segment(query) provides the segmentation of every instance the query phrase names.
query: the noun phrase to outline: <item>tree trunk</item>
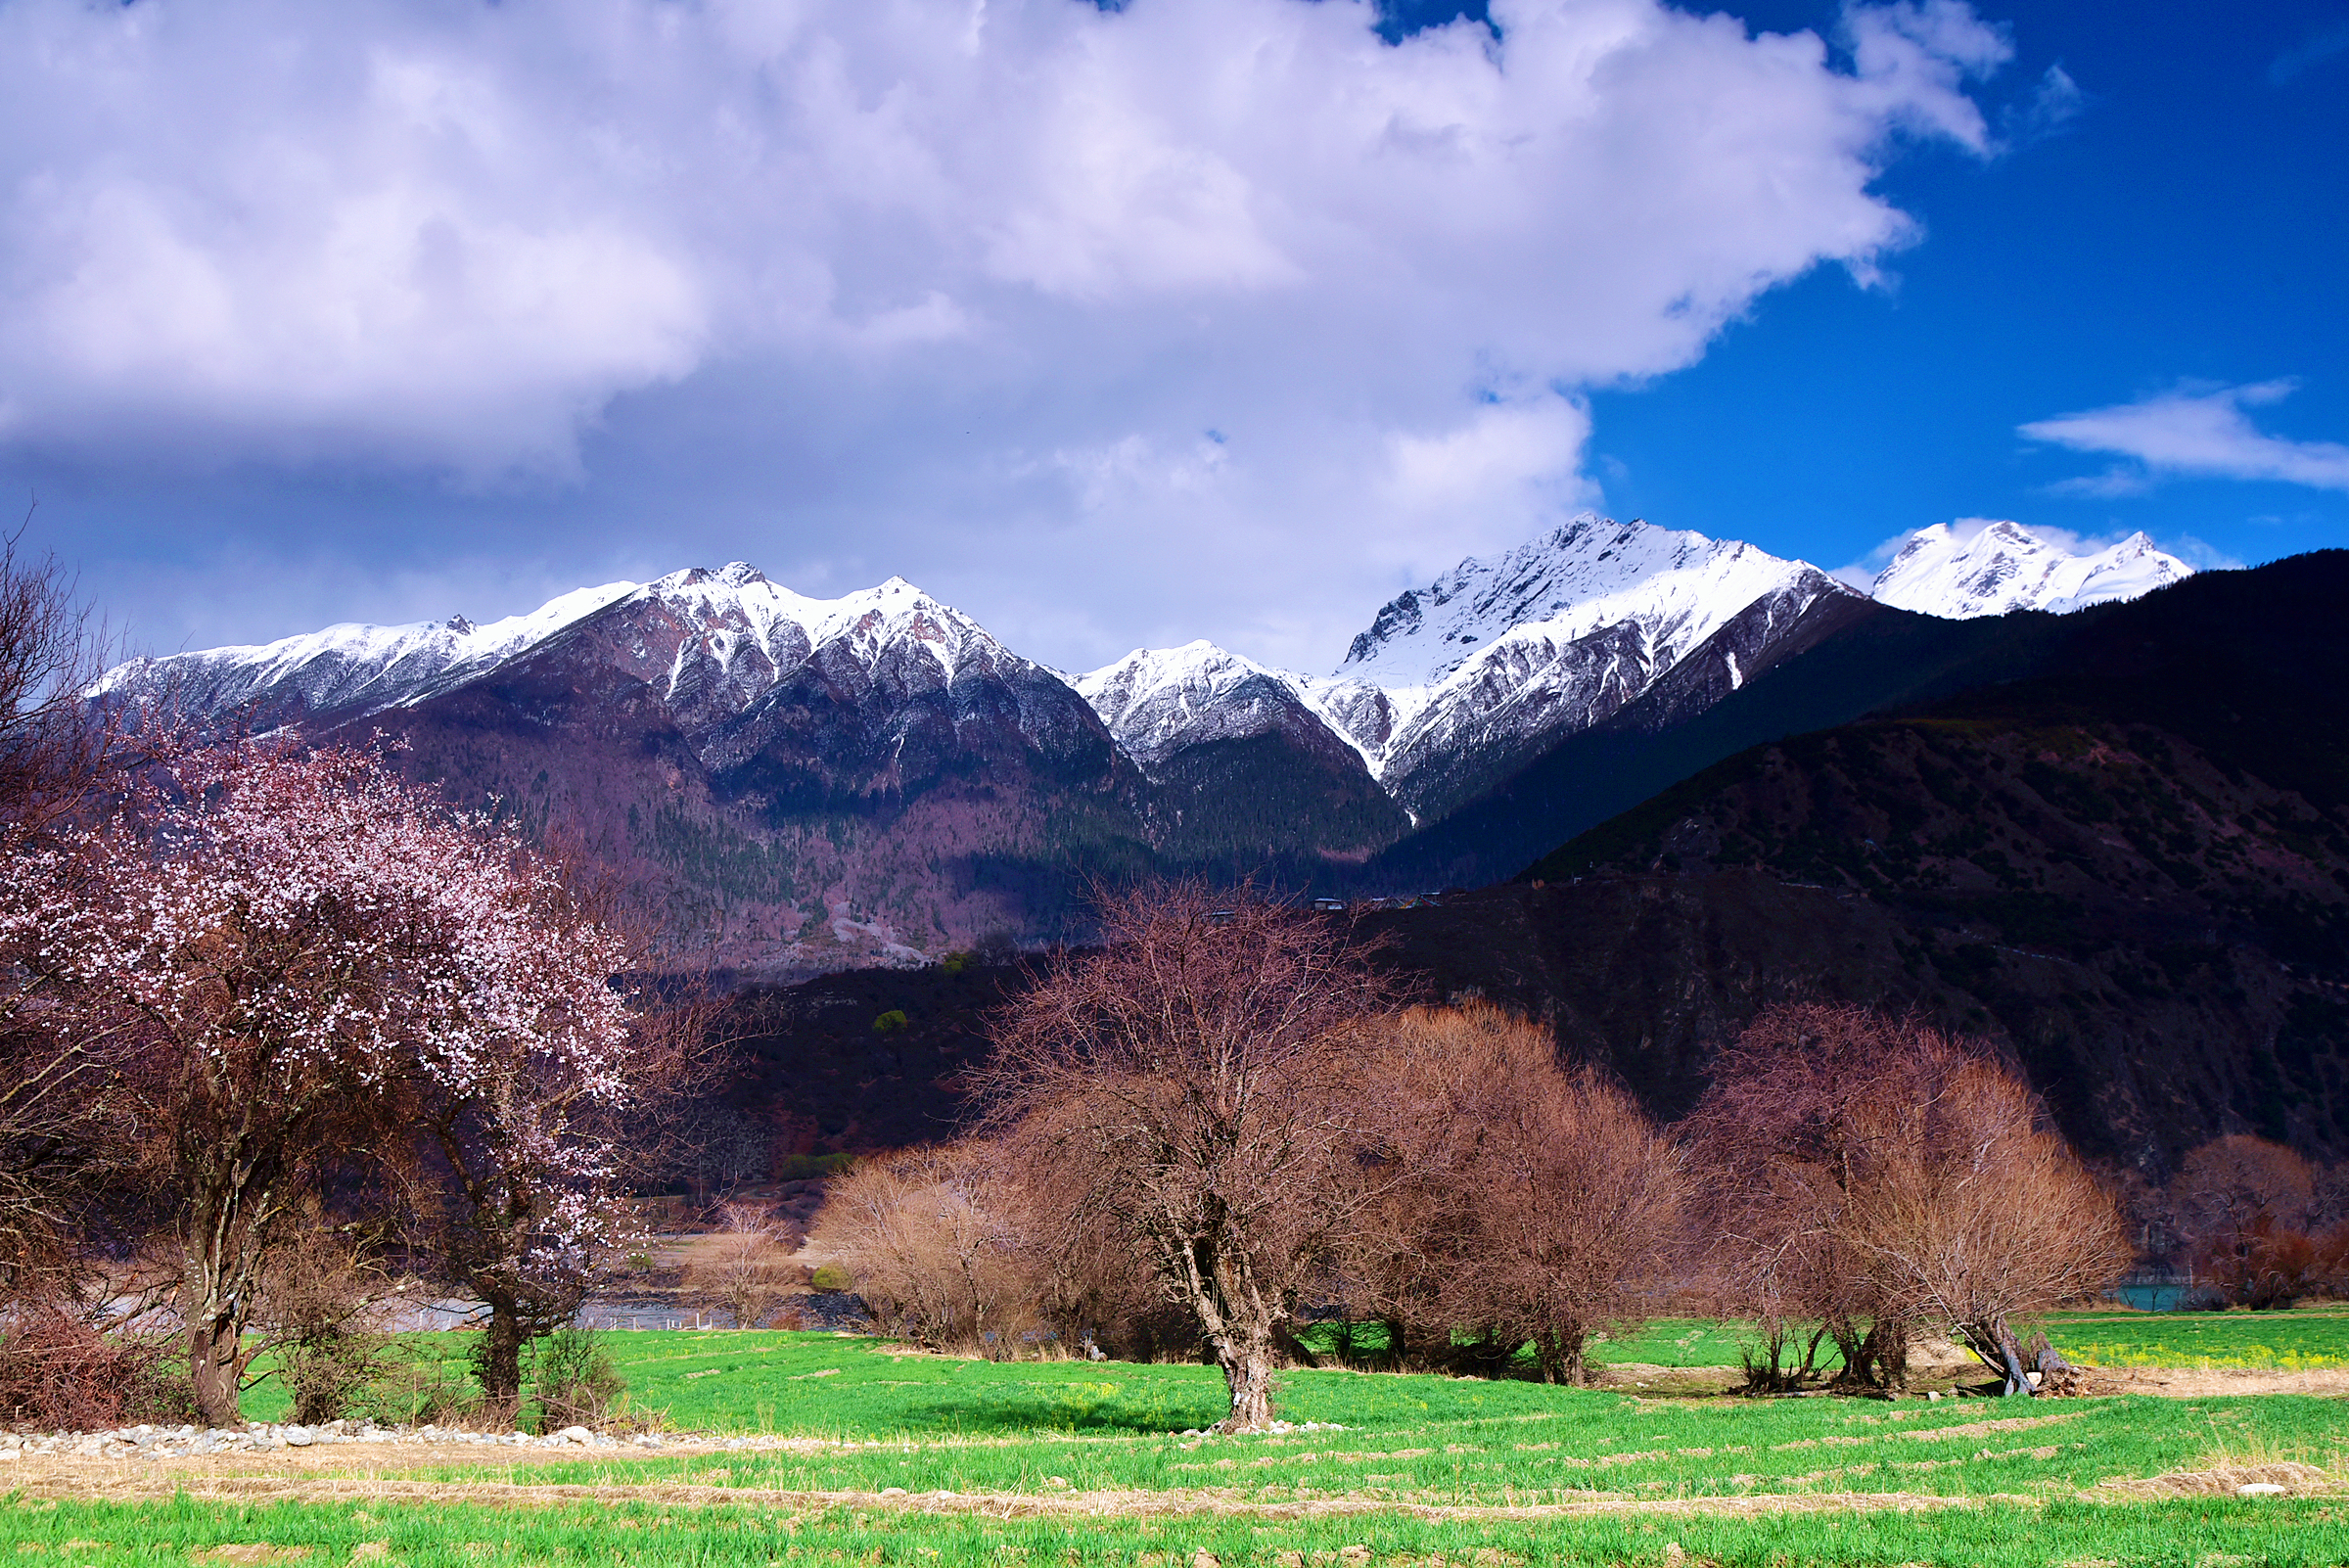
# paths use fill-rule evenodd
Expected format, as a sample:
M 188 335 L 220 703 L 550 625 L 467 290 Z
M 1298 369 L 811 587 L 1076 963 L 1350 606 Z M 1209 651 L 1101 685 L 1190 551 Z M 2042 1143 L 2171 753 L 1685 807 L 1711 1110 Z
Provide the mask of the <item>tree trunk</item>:
M 239 1401 L 242 1367 L 241 1326 L 232 1313 L 220 1313 L 190 1321 L 189 1348 L 192 1390 L 197 1408 L 206 1425 L 211 1428 L 239 1428 L 245 1425 Z
M 1398 1372 L 1405 1368 L 1407 1350 L 1407 1329 L 1404 1318 L 1399 1314 L 1382 1319 L 1387 1334 L 1385 1356 L 1387 1368 Z
M 1588 1372 L 1585 1353 L 1587 1336 L 1578 1330 L 1552 1330 L 1536 1336 L 1535 1347 L 1543 1382 L 1579 1387 L 1586 1383 Z
M 491 1310 L 477 1356 L 477 1374 L 489 1414 L 497 1420 L 512 1421 L 518 1416 L 520 1405 L 520 1354 L 525 1340 L 517 1299 L 503 1292 L 485 1293 L 485 1303 Z
M 1889 1391 L 1898 1392 L 1906 1390 L 1909 1360 L 1909 1337 L 1907 1319 L 1894 1317 L 1879 1317 L 1871 1329 L 1871 1358 L 1877 1370 L 1879 1385 Z
M 209 1428 L 236 1428 L 245 1425 L 238 1396 L 247 1360 L 242 1340 L 252 1307 L 260 1264 L 258 1227 L 269 1215 L 269 1191 L 232 1147 L 209 1171 L 194 1160 L 182 1160 L 182 1167 L 199 1173 L 189 1184 L 188 1207 L 181 1220 L 180 1314 L 188 1336 L 190 1390 L 200 1415 Z
M 1226 1377 L 1231 1403 L 1230 1413 L 1215 1430 L 1224 1434 L 1264 1430 L 1272 1420 L 1271 1382 L 1273 1367 L 1269 1336 L 1226 1336 L 1218 1347 L 1219 1362 Z
M 2003 1317 L 1960 1324 L 1960 1331 L 1969 1348 L 1985 1365 L 2006 1378 L 2002 1397 L 2036 1396 L 2037 1392 L 2026 1375 L 2021 1352 L 2010 1327 Z

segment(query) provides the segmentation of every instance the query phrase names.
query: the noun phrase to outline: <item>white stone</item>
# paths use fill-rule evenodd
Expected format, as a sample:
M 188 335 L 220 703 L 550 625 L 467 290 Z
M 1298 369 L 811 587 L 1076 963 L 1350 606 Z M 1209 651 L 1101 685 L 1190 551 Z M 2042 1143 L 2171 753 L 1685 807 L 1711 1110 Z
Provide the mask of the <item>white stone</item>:
M 2236 1490 L 2238 1496 L 2253 1497 L 2283 1496 L 2287 1489 L 2281 1485 L 2264 1482 L 2255 1482 L 2241 1485 Z

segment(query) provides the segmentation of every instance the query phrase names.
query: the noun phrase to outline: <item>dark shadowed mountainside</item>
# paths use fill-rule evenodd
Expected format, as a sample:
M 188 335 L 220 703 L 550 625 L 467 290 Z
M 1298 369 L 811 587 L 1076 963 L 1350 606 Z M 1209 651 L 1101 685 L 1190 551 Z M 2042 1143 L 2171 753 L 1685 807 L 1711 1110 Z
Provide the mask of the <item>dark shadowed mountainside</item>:
M 1795 625 L 1761 643 L 1734 622 L 1635 700 L 1602 722 L 1559 741 L 1499 785 L 1384 850 L 1356 871 L 1341 868 L 1318 881 L 1385 890 L 1482 885 L 1512 876 L 1559 844 L 1700 769 L 1754 745 L 2038 669 L 2067 638 L 2066 619 L 2034 612 L 1958 622 L 1897 610 L 1864 599 L 1836 595 L 1812 603 Z
M 2048 672 L 1742 752 L 1577 838 L 1535 865 L 1523 882 L 1397 922 L 1404 954 L 1451 989 L 1474 985 L 1557 1020 L 1566 1044 L 1601 1057 L 1666 1110 L 1692 1095 L 1712 1046 L 1770 999 L 1812 994 L 1921 1009 L 2011 1051 L 2086 1152 L 2161 1172 L 2190 1145 L 2222 1130 L 2252 1130 L 2331 1158 L 2349 1152 L 2349 552 L 2324 552 L 2250 572 L 2210 574 L 2136 602 L 2066 619 Z

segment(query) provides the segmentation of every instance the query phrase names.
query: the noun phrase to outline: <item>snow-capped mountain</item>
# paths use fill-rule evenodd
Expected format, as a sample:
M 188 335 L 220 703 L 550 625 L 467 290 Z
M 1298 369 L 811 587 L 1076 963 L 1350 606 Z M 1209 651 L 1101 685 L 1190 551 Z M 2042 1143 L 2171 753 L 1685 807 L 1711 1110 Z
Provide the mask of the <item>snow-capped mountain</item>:
M 1071 677 L 1071 683 L 1103 720 L 1124 751 L 1147 770 L 1190 747 L 1251 738 L 1274 730 L 1321 723 L 1298 692 L 1298 678 L 1200 640 L 1170 650 L 1135 650 L 1108 667 Z
M 1307 713 L 1355 749 L 1383 787 L 1421 819 L 1451 807 L 1551 740 L 1601 721 L 1732 624 L 1747 632 L 1721 645 L 1729 689 L 1770 658 L 1769 647 L 1821 598 L 1852 594 L 1813 567 L 1772 556 L 1748 544 L 1587 515 L 1494 560 L 1471 559 L 1383 607 L 1332 676 L 1318 677 L 1266 669 L 1206 643 L 1135 654 L 1076 680 L 1125 750 L 1152 769 L 1189 746 L 1282 726 L 1295 733 Z
M 1816 601 L 1851 591 L 1805 563 L 1777 558 L 1747 543 L 1584 515 L 1547 535 L 1491 561 L 1467 559 L 1426 587 L 1397 596 L 1355 640 L 1319 704 L 1366 749 L 1376 746 L 1378 775 L 1423 816 L 1457 801 L 1461 793 L 1532 748 L 1604 719 L 1740 617 L 1759 622 L 1759 643 L 1726 652 L 1732 687 L 1774 634 L 1789 628 Z
M 106 673 L 97 691 L 164 695 L 189 712 L 212 715 L 258 704 L 278 722 L 310 712 L 365 711 L 393 706 L 451 679 L 491 668 L 638 588 L 634 583 L 620 582 L 567 592 L 534 611 L 478 626 L 464 619 L 392 626 L 345 623 L 263 645 L 230 647 L 129 662 Z
M 272 644 L 136 661 L 105 676 L 101 699 L 156 702 L 196 716 L 229 716 L 253 730 L 297 723 L 313 735 L 386 730 L 407 742 L 402 763 L 461 801 L 492 801 L 528 820 L 576 822 L 678 929 L 691 929 L 731 966 L 774 973 L 911 956 L 998 929 L 1032 932 L 1072 858 L 1146 853 L 1135 798 L 1143 783 L 1084 701 L 1051 671 L 1007 650 L 973 620 L 898 578 L 831 600 L 802 596 L 741 563 L 571 594 L 496 625 L 344 626 Z
M 1409 828 L 1410 816 L 1372 776 L 1369 758 L 1316 710 L 1307 678 L 1262 666 L 1203 640 L 1171 650 L 1136 650 L 1108 667 L 1071 679 L 1154 787 L 1143 807 L 1153 845 L 1174 858 L 1260 864 L 1267 856 L 1301 853 L 1356 856 L 1379 849 Z
M 699 931 L 726 964 L 770 973 L 928 953 L 1000 929 L 1036 937 L 1068 930 L 1088 867 L 1373 869 L 1392 846 L 1472 802 L 1499 800 L 1569 737 L 1669 736 L 1765 671 L 1883 609 L 1811 567 L 1740 543 L 1586 515 L 1493 560 L 1472 559 L 1387 603 L 1327 676 L 1276 669 L 1205 642 L 1135 653 L 1093 672 L 1066 677 L 1010 650 L 971 618 L 899 578 L 831 599 L 794 593 L 744 563 L 577 590 L 497 623 L 335 627 L 272 643 L 136 661 L 107 674 L 100 695 L 267 728 L 400 736 L 404 764 L 459 801 L 492 802 L 530 821 L 576 821 L 678 928 Z M 2141 536 L 2091 557 L 2072 557 L 2009 524 L 1960 537 L 1947 527 L 1919 532 L 1878 584 L 1885 603 L 1958 617 L 2125 598 L 2187 574 Z M 1529 795 L 1511 831 L 1533 844 L 1546 819 Z
M 2076 555 L 2012 521 L 1998 521 L 1971 532 L 1944 523 L 1913 532 L 1872 584 L 1872 597 L 1892 607 L 1953 619 L 1969 619 L 2028 609 L 2062 614 L 2102 603 L 2132 599 L 2193 575 L 2193 568 L 2161 550 L 2142 531 L 2096 552 Z
M 323 716 L 338 722 L 417 704 L 474 679 L 592 623 L 618 633 L 607 650 L 614 664 L 650 686 L 688 735 L 711 739 L 795 672 L 815 665 L 835 676 L 852 669 L 906 689 L 948 682 L 963 668 L 1042 669 L 1006 650 L 972 620 L 898 578 L 832 600 L 808 598 L 771 581 L 755 568 L 737 561 L 715 572 L 690 568 L 642 585 L 623 581 L 563 594 L 532 612 L 478 627 L 463 620 L 393 626 L 347 623 L 259 646 L 231 647 L 130 662 L 107 673 L 98 690 L 166 696 L 193 713 L 219 714 L 253 704 L 264 723 Z

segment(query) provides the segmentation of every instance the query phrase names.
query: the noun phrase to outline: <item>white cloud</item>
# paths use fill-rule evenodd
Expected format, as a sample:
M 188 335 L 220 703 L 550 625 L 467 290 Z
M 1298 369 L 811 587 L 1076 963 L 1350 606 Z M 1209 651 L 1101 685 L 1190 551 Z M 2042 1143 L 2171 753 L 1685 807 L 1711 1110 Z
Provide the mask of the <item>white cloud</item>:
M 2059 63 L 2047 68 L 2028 102 L 2010 107 L 2003 120 L 2003 140 L 2007 148 L 2026 146 L 2058 134 L 2085 111 L 2089 98 Z
M 2097 476 L 2063 483 L 2062 488 L 2082 494 L 2110 496 L 2140 493 L 2155 477 L 2173 475 L 2287 483 L 2317 488 L 2349 491 L 2349 445 L 2326 441 L 2296 441 L 2262 434 L 2244 410 L 2280 401 L 2295 388 L 2293 381 L 2280 380 L 2236 387 L 2186 388 L 2132 403 L 2062 416 L 2019 427 L 2025 437 L 2082 451 L 2116 454 L 2142 465 L 2142 469 L 2122 465 Z
M 0 445 L 77 461 L 444 474 L 475 487 L 614 479 L 581 466 L 600 428 L 656 428 L 680 468 L 711 474 L 750 452 L 804 451 L 725 482 L 772 493 L 776 536 L 714 546 L 816 574 L 919 570 L 1000 590 L 1007 613 L 1070 626 L 1066 584 L 1085 582 L 1103 641 L 1122 649 L 1151 607 L 1101 577 L 1167 566 L 1139 595 L 1207 591 L 1209 543 L 1240 552 L 1252 589 L 1221 594 L 1230 633 L 1278 658 L 1341 632 L 1292 609 L 1304 574 L 1339 604 L 1526 536 L 1547 509 L 1582 500 L 1583 389 L 1684 367 L 1764 292 L 1825 261 L 1868 273 L 1915 230 L 1871 185 L 1907 135 L 1991 150 L 1966 82 L 2008 58 L 2005 38 L 1954 0 L 1852 8 L 1838 56 L 1816 34 L 1769 35 L 1646 0 L 1493 0 L 1498 35 L 1466 21 L 1386 45 L 1365 0 L 1137 0 L 1113 13 L 1080 0 L 447 0 L 18 1 L 0 9 Z M 1057 577 L 1024 610 L 1019 580 L 987 576 L 1006 549 L 1049 548 Z

